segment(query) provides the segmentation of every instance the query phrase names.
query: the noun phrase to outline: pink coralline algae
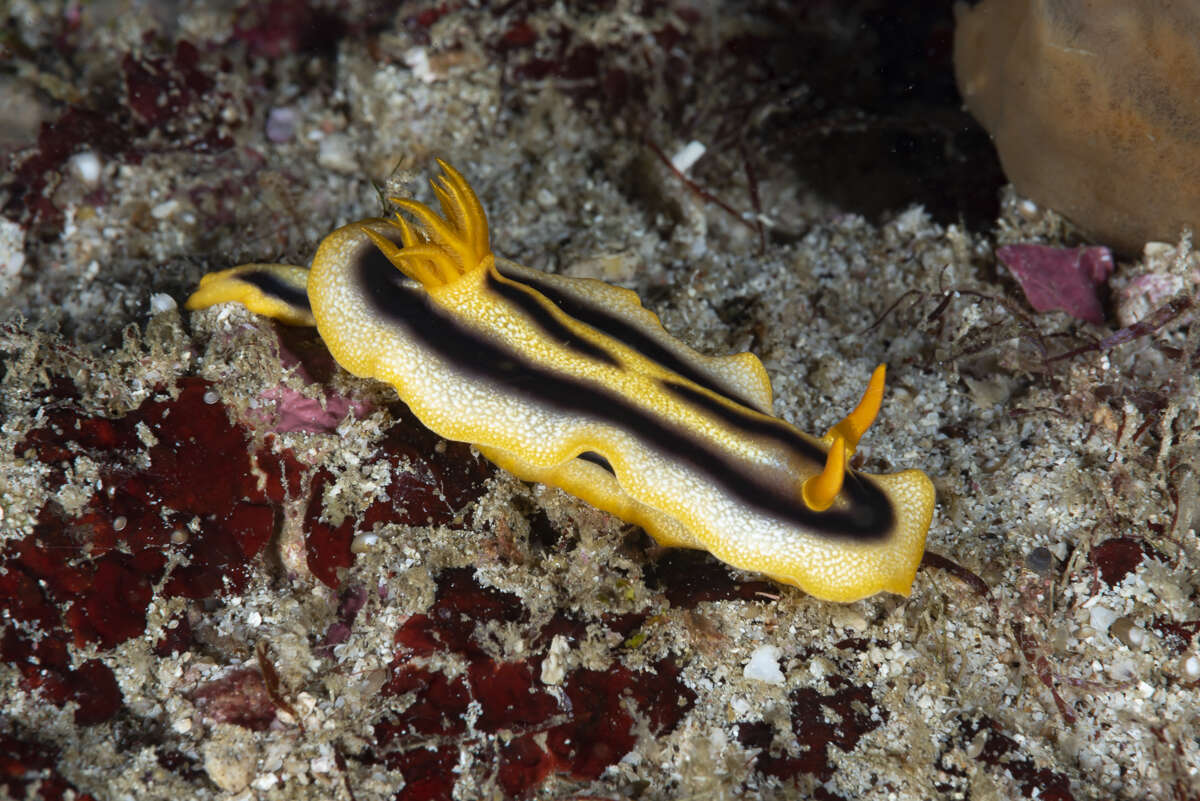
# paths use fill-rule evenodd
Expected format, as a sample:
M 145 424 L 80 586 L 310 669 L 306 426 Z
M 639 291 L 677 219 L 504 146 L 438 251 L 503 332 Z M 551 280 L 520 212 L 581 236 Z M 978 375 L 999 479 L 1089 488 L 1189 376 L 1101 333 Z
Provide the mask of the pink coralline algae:
M 1076 318 L 1097 324 L 1104 324 L 1105 317 L 1098 293 L 1114 270 L 1111 252 L 1103 247 L 1059 248 L 1036 244 L 1021 244 L 1001 247 L 996 250 L 997 258 L 1009 269 L 1020 284 L 1031 306 L 1038 311 L 1064 311 Z
M 281 328 L 278 349 L 281 365 L 293 371 L 297 378 L 322 396 L 318 400 L 283 383 L 269 388 L 259 395 L 257 408 L 247 409 L 245 421 L 257 428 L 264 428 L 277 433 L 305 432 L 310 433 L 330 433 L 349 415 L 362 418 L 369 410 L 367 404 L 330 390 L 322 386 L 335 369 L 335 363 L 327 350 L 311 332 L 300 333 Z

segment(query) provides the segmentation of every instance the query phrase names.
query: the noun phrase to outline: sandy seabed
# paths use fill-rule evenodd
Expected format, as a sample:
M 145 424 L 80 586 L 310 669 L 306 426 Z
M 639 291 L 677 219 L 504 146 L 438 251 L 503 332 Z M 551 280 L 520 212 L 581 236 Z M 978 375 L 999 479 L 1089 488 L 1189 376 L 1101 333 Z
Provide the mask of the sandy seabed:
M 280 0 L 256 10 L 109 3 L 81 6 L 13 1 L 4 47 L 20 68 L 0 76 L 4 109 L 0 245 L 0 786 L 14 798 L 440 799 L 444 798 L 1185 799 L 1200 797 L 1198 591 L 1198 332 L 1186 297 L 1125 337 L 1058 313 L 1036 314 L 992 256 L 997 244 L 1078 244 L 1069 225 L 1002 189 L 993 156 L 952 93 L 948 7 L 892 21 L 868 3 L 647 8 L 636 4 L 313 6 Z M 468 175 L 489 213 L 494 251 L 538 269 L 603 279 L 636 290 L 669 330 L 709 354 L 753 350 L 771 373 L 779 416 L 820 434 L 852 407 L 875 364 L 890 365 L 884 411 L 858 452 L 865 471 L 923 468 L 940 499 L 913 592 L 839 606 L 723 565 L 702 553 L 661 550 L 641 532 L 558 491 L 522 482 L 421 428 L 389 388 L 341 372 L 314 338 L 229 306 L 188 314 L 180 305 L 202 273 L 253 260 L 305 264 L 325 232 L 381 210 L 380 192 L 427 194 L 437 155 Z M 1187 240 L 1117 265 L 1120 287 L 1193 269 Z M 668 164 L 692 140 L 706 149 L 682 174 Z

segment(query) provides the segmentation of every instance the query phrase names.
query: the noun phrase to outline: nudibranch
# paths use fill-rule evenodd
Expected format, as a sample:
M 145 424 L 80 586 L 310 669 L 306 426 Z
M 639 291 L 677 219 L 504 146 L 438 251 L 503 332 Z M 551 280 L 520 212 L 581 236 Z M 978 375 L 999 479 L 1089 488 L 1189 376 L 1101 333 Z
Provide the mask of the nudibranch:
M 762 573 L 823 599 L 850 602 L 882 591 L 909 594 L 923 550 L 935 503 L 932 481 L 917 469 L 882 476 L 860 473 L 846 464 L 881 406 L 885 368 L 878 367 L 859 406 L 819 440 L 772 416 L 772 390 L 763 364 L 752 353 L 707 357 L 669 335 L 634 292 L 593 280 L 542 273 L 493 255 L 484 210 L 463 175 L 439 160 L 443 173 L 432 183 L 442 214 L 412 199 L 391 199 L 409 217 L 371 218 L 339 227 L 321 242 L 309 270 L 291 265 L 249 264 L 204 276 L 186 306 L 194 310 L 231 300 L 290 324 L 314 325 L 338 363 L 354 375 L 386 381 L 426 426 L 444 438 L 472 443 L 490 460 L 523 479 L 551 484 L 648 531 L 661 545 L 704 549 L 731 565 Z

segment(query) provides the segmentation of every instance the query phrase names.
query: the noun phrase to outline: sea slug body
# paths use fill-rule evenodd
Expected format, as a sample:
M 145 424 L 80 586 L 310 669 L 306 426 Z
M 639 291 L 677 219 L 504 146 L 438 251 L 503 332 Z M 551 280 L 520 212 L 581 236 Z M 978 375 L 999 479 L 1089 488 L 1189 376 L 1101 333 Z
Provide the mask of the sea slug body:
M 315 325 L 337 362 L 351 373 L 388 382 L 424 424 L 442 437 L 473 443 L 488 459 L 524 479 L 554 485 L 643 528 L 663 545 L 704 549 L 731 565 L 760 572 L 826 600 L 851 601 L 882 591 L 909 594 L 935 507 L 932 482 L 918 469 L 883 476 L 860 473 L 845 465 L 882 403 L 883 367 L 877 368 L 860 406 L 819 440 L 770 415 L 773 395 L 766 370 L 752 353 L 709 358 L 669 335 L 633 292 L 597 281 L 543 273 L 496 257 L 490 250 L 486 217 L 472 189 L 458 172 L 439 160 L 444 173 L 432 184 L 443 213 L 411 200 L 392 199 L 410 217 L 372 218 L 341 227 L 324 238 L 309 270 L 289 265 L 249 264 L 205 276 L 186 306 L 193 310 L 231 300 L 290 324 Z

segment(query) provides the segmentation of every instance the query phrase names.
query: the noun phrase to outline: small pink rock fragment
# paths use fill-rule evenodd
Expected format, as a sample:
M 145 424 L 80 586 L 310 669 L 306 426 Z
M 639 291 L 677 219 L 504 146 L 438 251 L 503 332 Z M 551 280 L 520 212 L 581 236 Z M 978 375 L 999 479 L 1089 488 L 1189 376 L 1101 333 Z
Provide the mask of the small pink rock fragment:
M 1009 269 L 1020 284 L 1031 306 L 1038 311 L 1062 310 L 1078 319 L 1098 324 L 1104 323 L 1105 317 L 1097 292 L 1114 270 L 1111 251 L 1105 247 L 1059 248 L 1034 244 L 1021 244 L 1001 247 L 996 250 L 997 257 Z

